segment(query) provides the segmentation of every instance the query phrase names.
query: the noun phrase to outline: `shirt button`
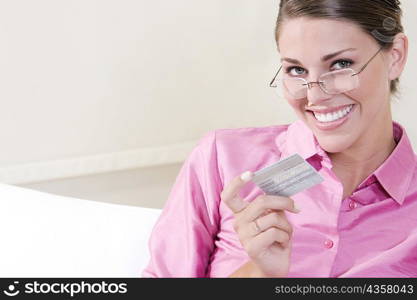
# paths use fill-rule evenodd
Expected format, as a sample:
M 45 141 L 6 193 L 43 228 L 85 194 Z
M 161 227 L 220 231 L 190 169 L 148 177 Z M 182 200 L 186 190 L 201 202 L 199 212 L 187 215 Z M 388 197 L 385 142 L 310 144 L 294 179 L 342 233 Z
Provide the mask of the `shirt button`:
M 355 209 L 357 207 L 357 203 L 355 201 L 351 200 L 350 200 L 349 204 L 349 208 L 351 209 Z
M 327 240 L 324 242 L 324 246 L 329 249 L 333 247 L 333 241 L 328 239 L 329 240 Z

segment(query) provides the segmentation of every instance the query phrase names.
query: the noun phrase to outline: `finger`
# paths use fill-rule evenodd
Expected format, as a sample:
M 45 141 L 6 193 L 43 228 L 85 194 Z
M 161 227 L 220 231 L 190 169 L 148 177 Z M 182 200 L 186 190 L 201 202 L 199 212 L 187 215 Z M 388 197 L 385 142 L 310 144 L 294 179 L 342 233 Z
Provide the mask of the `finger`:
M 246 209 L 242 212 L 242 216 L 240 217 L 242 222 L 250 222 L 256 219 L 266 212 L 265 211 L 269 209 L 276 210 L 286 210 L 295 213 L 301 212 L 295 207 L 294 202 L 291 198 L 278 196 L 266 195 L 260 195 L 255 200 L 250 203 Z
M 286 232 L 291 236 L 293 231 L 293 229 L 291 225 L 288 221 L 283 211 L 277 211 L 279 212 L 274 212 L 267 215 L 259 218 L 257 221 L 258 226 L 261 232 L 265 231 L 271 227 L 275 227 Z
M 242 231 L 240 238 L 243 240 L 245 239 L 252 238 L 260 233 L 265 231 L 271 227 L 275 227 L 286 232 L 292 237 L 293 230 L 292 225 L 287 221 L 284 211 L 274 211 L 251 222 L 246 224 L 246 230 Z
M 248 204 L 248 203 L 244 201 L 238 194 L 241 188 L 249 181 L 253 178 L 253 172 L 247 171 L 231 180 L 222 192 L 221 194 L 221 198 L 230 209 L 235 213 L 242 211 Z
M 272 227 L 244 243 L 244 246 L 248 254 L 252 257 L 256 257 L 264 250 L 271 246 L 275 242 L 279 243 L 281 246 L 285 247 L 289 245 L 290 237 L 287 232 L 282 230 Z

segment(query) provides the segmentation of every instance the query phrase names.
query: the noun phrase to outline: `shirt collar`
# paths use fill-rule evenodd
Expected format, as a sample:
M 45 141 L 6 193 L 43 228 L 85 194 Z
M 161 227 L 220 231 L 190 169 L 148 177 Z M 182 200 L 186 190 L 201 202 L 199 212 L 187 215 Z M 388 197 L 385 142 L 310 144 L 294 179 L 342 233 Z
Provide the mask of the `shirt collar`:
M 301 120 L 298 120 L 291 124 L 290 124 L 284 134 L 278 135 L 275 141 L 277 146 L 281 153 L 281 158 L 284 158 L 293 154 L 297 153 L 305 159 L 307 159 L 314 155 L 319 153 L 319 148 L 320 148 L 316 139 L 312 132 Z
M 400 204 L 402 204 L 410 185 L 414 172 L 417 159 L 405 130 L 400 124 L 393 122 L 393 128 L 394 138 L 397 143 L 397 145 L 393 151 L 387 159 L 374 173 L 378 180 L 391 197 Z
M 332 166 L 330 159 L 327 154 L 320 146 L 313 133 L 307 125 L 301 120 L 298 120 L 293 123 L 289 125 L 285 133 L 278 135 L 275 141 L 278 148 L 281 153 L 281 159 L 285 158 L 293 154 L 297 153 L 303 158 L 310 161 L 314 158 L 319 158 L 321 161 L 321 165 L 326 167 L 331 168 Z
M 404 128 L 400 124 L 393 122 L 394 139 L 396 140 L 397 146 L 384 163 L 373 173 L 383 187 L 396 202 L 402 204 L 408 190 L 414 171 L 417 159 Z M 321 165 L 330 169 L 332 168 L 332 163 L 326 152 L 321 148 L 313 133 L 303 121 L 298 120 L 289 125 L 285 133 L 278 135 L 275 141 L 277 146 L 281 153 L 281 159 L 285 158 L 295 153 L 297 153 L 305 159 L 309 161 L 318 156 L 321 160 Z

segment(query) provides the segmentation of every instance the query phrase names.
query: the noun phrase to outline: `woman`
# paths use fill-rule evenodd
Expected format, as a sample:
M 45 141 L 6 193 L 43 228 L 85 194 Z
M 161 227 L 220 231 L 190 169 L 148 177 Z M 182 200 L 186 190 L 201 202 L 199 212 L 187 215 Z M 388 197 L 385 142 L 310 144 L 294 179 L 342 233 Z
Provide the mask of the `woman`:
M 408 41 L 401 25 L 401 12 L 399 0 L 287 0 L 281 1 L 276 30 L 276 39 L 283 66 L 271 85 L 283 89 L 285 97 L 300 119 L 292 124 L 266 127 L 216 130 L 206 135 L 192 152 L 183 166 L 160 218 L 154 228 L 150 242 L 151 261 L 142 274 L 147 277 L 417 277 L 417 159 L 404 129 L 392 120 L 389 97 L 397 90 L 398 79 L 407 62 Z M 250 181 L 253 172 L 297 152 L 319 171 L 324 179 L 322 183 L 288 198 L 266 195 Z

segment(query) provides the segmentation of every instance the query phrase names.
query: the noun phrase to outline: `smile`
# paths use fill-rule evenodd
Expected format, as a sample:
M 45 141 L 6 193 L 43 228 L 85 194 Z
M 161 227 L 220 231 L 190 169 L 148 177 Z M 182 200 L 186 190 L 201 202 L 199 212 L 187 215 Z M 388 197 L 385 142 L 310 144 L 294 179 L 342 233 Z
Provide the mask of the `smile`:
M 333 122 L 342 118 L 348 114 L 352 109 L 353 108 L 353 104 L 335 112 L 327 113 L 323 113 L 313 112 L 314 115 L 316 119 L 320 122 L 326 123 L 329 122 Z

